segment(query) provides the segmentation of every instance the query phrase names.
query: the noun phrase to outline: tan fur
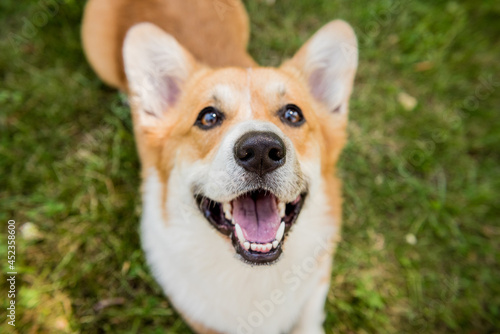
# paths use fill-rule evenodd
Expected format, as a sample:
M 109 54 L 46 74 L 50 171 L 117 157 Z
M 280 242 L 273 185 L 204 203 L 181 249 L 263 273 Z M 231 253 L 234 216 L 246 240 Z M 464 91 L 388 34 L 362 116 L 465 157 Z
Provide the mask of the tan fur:
M 182 314 L 183 317 L 189 325 L 196 333 L 201 334 L 223 334 L 223 333 L 210 329 L 200 323 L 197 322 L 191 319 L 187 316 L 184 314 Z
M 228 68 L 221 70 L 202 68 L 184 85 L 178 104 L 168 113 L 170 117 L 163 126 L 152 129 L 136 128 L 136 138 L 140 148 L 143 171 L 152 165 L 162 172 L 161 177 L 165 185 L 164 195 L 166 199 L 166 181 L 173 166 L 177 152 L 181 151 L 186 159 L 192 161 L 207 159 L 212 157 L 227 129 L 245 118 L 238 113 L 239 109 L 234 110 L 228 109 L 211 98 L 210 88 L 218 84 L 228 84 L 236 90 L 245 90 L 247 70 L 239 68 Z M 333 156 L 333 159 L 325 159 L 322 169 L 329 184 L 327 188 L 334 215 L 340 223 L 341 208 L 340 181 L 333 176 L 334 167 L 345 141 L 345 122 L 336 125 L 339 131 L 332 131 L 327 121 L 318 119 L 317 112 L 320 108 L 310 98 L 296 71 L 288 69 L 282 70 L 267 68 L 255 68 L 252 72 L 251 92 L 253 119 L 269 121 L 277 125 L 284 133 L 290 137 L 298 153 L 306 158 L 313 144 L 329 143 L 321 146 L 323 156 Z M 228 116 L 225 122 L 219 127 L 208 133 L 192 126 L 199 111 L 209 105 L 215 105 Z M 301 128 L 294 128 L 284 125 L 275 113 L 285 102 L 300 105 L 307 121 Z M 276 99 L 275 92 L 268 92 L 262 89 L 271 78 L 281 77 L 287 84 L 287 89 L 281 99 Z
M 242 66 L 246 67 L 256 65 L 246 51 L 249 35 L 249 24 L 246 12 L 241 2 L 233 0 L 202 1 L 184 0 L 89 0 L 85 10 L 82 26 L 82 39 L 88 60 L 94 69 L 106 83 L 122 90 L 127 89 L 121 52 L 124 38 L 129 28 L 135 24 L 142 22 L 150 22 L 160 27 L 171 34 L 195 56 L 197 60 L 212 67 L 229 66 Z
M 90 0 L 85 11 L 82 30 L 82 38 L 88 60 L 100 77 L 107 83 L 132 95 L 125 76 L 122 49 L 125 36 L 130 27 L 141 22 L 151 22 L 172 35 L 182 45 L 190 73 L 185 81 L 179 83 L 180 94 L 175 103 L 165 111 L 165 117 L 158 117 L 154 124 L 142 124 L 140 117 L 141 107 L 135 99 L 131 100 L 135 136 L 145 179 L 149 170 L 153 169 L 158 172 L 161 189 L 161 208 L 164 222 L 168 225 L 169 217 L 167 206 L 169 195 L 169 178 L 176 165 L 210 161 L 214 158 L 225 135 L 238 123 L 250 120 L 262 120 L 277 126 L 286 137 L 290 139 L 300 161 L 314 160 L 317 155 L 321 157 L 321 176 L 331 221 L 339 230 L 341 223 L 341 182 L 335 175 L 335 167 L 346 140 L 347 117 L 335 115 L 324 105 L 311 95 L 308 76 L 303 71 L 306 62 L 308 44 L 304 45 L 291 61 L 286 62 L 279 68 L 258 68 L 246 50 L 249 35 L 248 18 L 241 1 L 232 0 L 203 1 L 197 0 Z M 193 125 L 200 111 L 209 106 L 215 107 L 227 117 L 220 126 L 209 131 L 204 131 Z M 277 113 L 285 104 L 294 104 L 300 107 L 307 122 L 300 127 L 293 127 L 283 123 Z M 317 260 L 326 270 L 319 283 L 328 284 L 332 256 L 339 238 L 337 234 L 327 252 L 318 256 Z M 219 333 L 188 314 L 181 314 L 197 333 L 215 334 Z M 221 86 L 230 87 L 230 103 L 219 95 L 216 88 Z M 230 239 L 221 235 L 229 245 Z

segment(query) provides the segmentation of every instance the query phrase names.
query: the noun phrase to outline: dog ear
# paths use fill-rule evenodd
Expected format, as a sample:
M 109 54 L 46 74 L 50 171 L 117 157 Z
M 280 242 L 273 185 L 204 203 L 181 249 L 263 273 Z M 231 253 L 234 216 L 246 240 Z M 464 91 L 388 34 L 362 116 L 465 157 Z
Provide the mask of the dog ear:
M 302 48 L 298 51 L 294 57 L 283 65 L 285 67 L 290 65 L 299 70 L 306 79 L 311 93 L 320 103 L 326 107 L 329 112 L 342 115 L 347 115 L 348 107 L 348 102 L 351 92 L 358 61 L 358 53 L 357 40 L 354 32 L 349 24 L 341 20 L 336 20 L 329 23 L 316 32 Z
M 170 35 L 151 23 L 141 23 L 134 26 L 128 31 L 124 41 L 123 50 L 124 68 L 128 83 L 129 95 L 137 111 L 141 125 L 153 125 L 160 119 L 173 107 L 179 98 L 183 84 L 196 67 L 196 60 Z

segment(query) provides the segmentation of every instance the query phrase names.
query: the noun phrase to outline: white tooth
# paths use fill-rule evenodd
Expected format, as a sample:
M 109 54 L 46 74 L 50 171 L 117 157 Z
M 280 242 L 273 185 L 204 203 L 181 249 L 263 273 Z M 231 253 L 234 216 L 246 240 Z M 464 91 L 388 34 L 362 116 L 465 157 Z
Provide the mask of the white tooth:
M 279 201 L 278 205 L 278 209 L 279 211 L 280 217 L 284 217 L 285 216 L 285 212 L 286 204 L 283 202 Z
M 273 247 L 271 243 L 267 243 L 265 246 L 265 252 L 269 252 L 272 248 Z
M 279 246 L 279 241 L 275 240 L 272 242 L 272 247 L 275 248 L 277 248 L 278 244 Z
M 233 217 L 231 220 L 231 224 L 234 225 L 235 225 L 235 222 Z
M 284 233 L 285 228 L 285 224 L 284 221 L 282 221 L 276 234 L 276 241 L 280 242 L 282 240 Z
M 257 247 L 257 244 L 253 243 L 251 243 L 251 250 L 256 251 Z
M 244 248 L 247 250 L 251 249 L 250 248 L 250 243 L 247 241 L 246 240 L 243 244 Z
M 223 209 L 225 216 L 225 218 L 231 221 L 232 221 L 232 206 L 230 202 L 226 202 L 224 203 L 223 204 Z
M 246 239 L 245 239 L 241 228 L 238 223 L 237 225 L 236 223 L 235 228 L 236 235 L 241 244 L 244 244 L 246 241 Z
M 262 245 L 261 244 L 257 244 L 256 249 L 256 251 L 261 252 L 262 252 Z

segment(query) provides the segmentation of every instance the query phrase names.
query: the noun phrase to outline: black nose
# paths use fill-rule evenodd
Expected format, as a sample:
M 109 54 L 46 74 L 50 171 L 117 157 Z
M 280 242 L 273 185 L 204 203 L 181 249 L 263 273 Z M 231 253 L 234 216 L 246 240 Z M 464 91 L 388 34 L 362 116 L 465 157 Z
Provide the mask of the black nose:
M 250 172 L 254 172 L 261 176 L 274 170 L 281 166 L 285 163 L 286 153 L 285 145 L 279 136 L 271 132 L 249 132 L 244 135 L 236 142 L 234 150 L 235 159 L 238 164 Z

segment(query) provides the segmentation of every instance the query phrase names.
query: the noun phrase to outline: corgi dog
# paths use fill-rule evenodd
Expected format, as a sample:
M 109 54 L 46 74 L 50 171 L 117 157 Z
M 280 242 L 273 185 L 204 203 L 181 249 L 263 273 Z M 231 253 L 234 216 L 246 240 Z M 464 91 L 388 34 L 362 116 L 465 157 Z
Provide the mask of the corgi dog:
M 173 305 L 196 333 L 276 334 L 281 333 L 323 333 L 324 306 L 329 288 L 333 255 L 340 236 L 341 218 L 341 185 L 335 167 L 346 140 L 349 101 L 358 61 L 356 36 L 349 24 L 340 20 L 330 22 L 313 35 L 294 56 L 277 68 L 259 67 L 246 50 L 249 37 L 249 21 L 243 4 L 236 0 L 90 0 L 86 6 L 82 28 L 83 45 L 89 63 L 104 82 L 126 92 L 130 102 L 136 141 L 142 168 L 142 195 L 141 242 L 151 272 Z

